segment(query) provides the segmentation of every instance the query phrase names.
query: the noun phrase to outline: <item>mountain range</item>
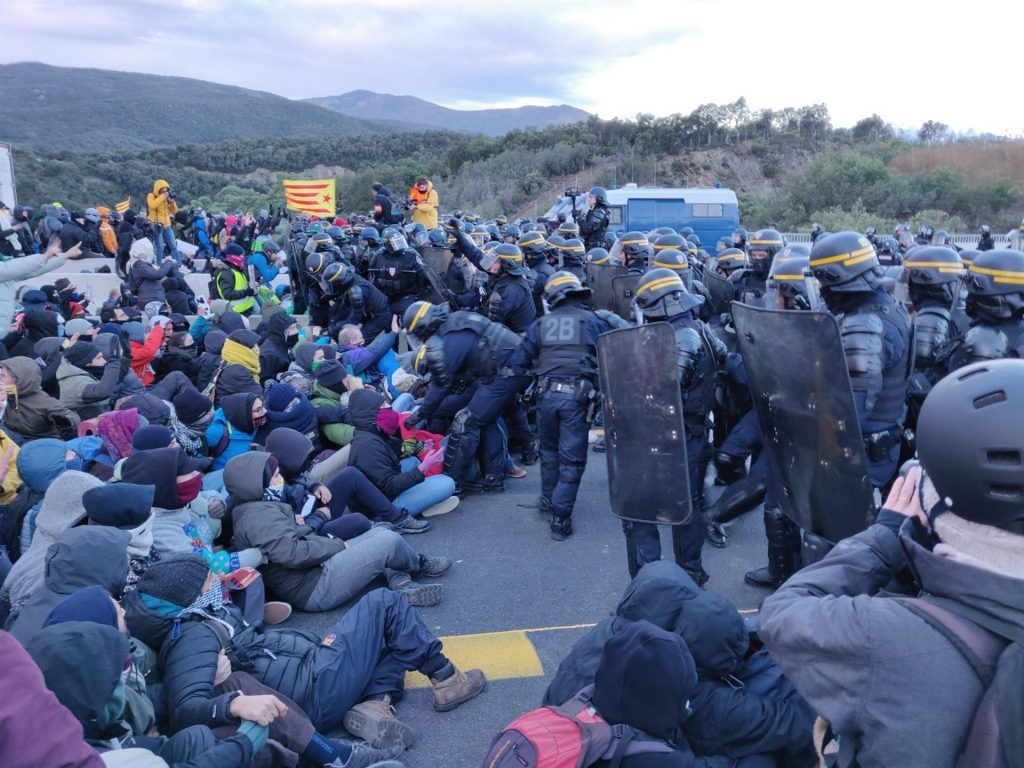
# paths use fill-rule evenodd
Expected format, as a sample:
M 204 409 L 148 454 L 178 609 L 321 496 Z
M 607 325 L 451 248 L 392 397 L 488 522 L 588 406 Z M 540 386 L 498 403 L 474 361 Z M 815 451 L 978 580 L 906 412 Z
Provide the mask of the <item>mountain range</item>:
M 446 107 L 413 96 L 382 94 L 366 90 L 355 90 L 340 95 L 306 99 L 309 102 L 351 117 L 376 121 L 383 121 L 397 125 L 406 124 L 498 136 L 514 129 L 537 128 L 578 122 L 590 118 L 590 113 L 569 105 L 547 106 L 528 105 L 516 108 L 502 108 L 475 110 L 459 110 Z

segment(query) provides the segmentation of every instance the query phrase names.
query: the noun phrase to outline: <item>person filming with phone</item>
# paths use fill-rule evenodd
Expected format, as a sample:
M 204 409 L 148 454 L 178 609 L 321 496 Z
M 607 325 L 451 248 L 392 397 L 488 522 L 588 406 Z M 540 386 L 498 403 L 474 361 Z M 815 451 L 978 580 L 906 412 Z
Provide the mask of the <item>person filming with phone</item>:
M 155 256 L 158 263 L 163 259 L 165 245 L 177 264 L 181 265 L 182 261 L 172 227 L 172 218 L 178 210 L 177 202 L 169 184 L 166 180 L 159 179 L 154 182 L 152 192 L 147 195 L 147 214 L 151 227 Z

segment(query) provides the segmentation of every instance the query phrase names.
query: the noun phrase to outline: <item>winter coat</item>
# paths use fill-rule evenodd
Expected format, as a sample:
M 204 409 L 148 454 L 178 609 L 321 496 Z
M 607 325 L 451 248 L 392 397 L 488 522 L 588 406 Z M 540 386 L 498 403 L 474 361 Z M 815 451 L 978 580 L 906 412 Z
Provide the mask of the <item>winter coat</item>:
M 321 445 L 317 410 L 313 407 L 305 396 L 288 382 L 269 383 L 263 400 L 267 411 L 267 431 L 283 427 L 292 429 L 306 436 L 313 444 L 314 449 L 318 451 L 322 449 Z
M 40 309 L 29 309 L 24 314 L 22 318 L 23 335 L 19 341 L 9 348 L 9 356 L 35 357 L 35 344 L 43 339 L 58 337 L 62 317 L 55 311 Z
M 162 304 L 166 302 L 166 292 L 162 281 L 170 275 L 175 267 L 175 262 L 166 259 L 158 266 L 140 259 L 132 264 L 129 275 L 130 285 L 135 294 L 141 307 L 154 300 Z
M 438 217 L 439 201 L 437 192 L 433 187 L 432 182 L 427 181 L 427 192 L 421 192 L 415 184 L 410 188 L 408 196 L 413 205 L 412 214 L 412 222 L 421 223 L 429 230 L 438 227 Z
M 167 227 L 171 226 L 171 218 L 178 210 L 177 203 L 168 197 L 159 195 L 160 188 L 171 187 L 166 180 L 158 179 L 154 182 L 152 191 L 147 196 L 147 217 L 150 222 Z
M 313 381 L 310 403 L 317 411 L 321 432 L 326 439 L 335 445 L 343 447 L 352 443 L 355 431 L 351 422 L 351 414 L 341 404 L 341 395 L 321 385 Z M 322 417 L 321 413 L 332 414 L 331 418 Z
M 156 323 L 151 330 L 143 343 L 129 341 L 131 364 L 131 369 L 146 388 L 152 386 L 155 381 L 155 375 L 151 364 L 159 351 L 163 343 L 165 331 L 162 325 Z
M 64 531 L 80 524 L 87 517 L 80 497 L 84 492 L 102 484 L 100 480 L 88 474 L 72 470 L 63 472 L 47 490 L 38 513 L 31 545 L 14 564 L 3 583 L 2 593 L 16 609 L 43 584 L 46 556 L 49 548 Z
M 260 343 L 260 378 L 262 382 L 275 378 L 278 374 L 286 371 L 291 361 L 289 354 L 289 345 L 285 335 L 288 328 L 295 323 L 295 319 L 282 311 L 274 314 L 260 326 L 261 335 L 265 333 L 265 337 Z
M 63 357 L 63 338 L 45 338 L 36 343 L 32 355 L 26 355 L 34 358 L 42 364 L 41 373 L 41 382 L 43 391 L 53 397 L 59 397 L 59 385 L 57 381 L 57 370 Z
M 131 539 L 130 532 L 104 526 L 80 526 L 68 530 L 59 535 L 56 541 L 47 551 L 43 585 L 31 595 L 10 629 L 12 635 L 24 645 L 40 630 L 51 610 L 64 598 L 80 588 L 95 585 L 101 586 L 112 595 L 120 595 L 126 584 L 128 569 L 128 545 Z
M 211 470 L 223 469 L 232 457 L 248 452 L 257 432 L 253 427 L 251 417 L 251 407 L 257 395 L 241 393 L 226 396 L 215 414 L 205 434 L 211 455 L 214 459 Z
M 257 251 L 251 254 L 247 260 L 248 265 L 252 266 L 259 275 L 264 285 L 269 286 L 274 279 L 279 275 L 280 269 L 274 264 L 269 263 L 264 253 Z
M 46 261 L 43 254 L 31 254 L 20 258 L 0 262 L 0 341 L 7 337 L 15 312 L 15 297 L 18 285 L 22 281 L 56 270 L 67 262 L 67 256 L 60 254 Z
M 0 631 L 0 690 L 11 692 L 17 691 L 17 696 L 0 696 L 0 765 L 12 768 L 105 768 L 98 752 L 84 742 L 82 726 L 49 689 L 38 666 L 16 640 L 8 633 Z M 39 728 L 45 723 L 46 738 L 39 738 Z
M 700 590 L 685 572 L 670 561 L 659 561 L 646 565 L 628 587 L 613 618 L 602 621 L 573 647 L 558 669 L 543 698 L 544 705 L 563 703 L 593 681 L 604 645 L 631 623 L 641 619 L 684 637 L 697 666 L 699 681 L 691 702 L 692 713 L 683 724 L 683 732 L 696 753 L 736 758 L 780 752 L 798 756 L 809 747 L 814 714 L 781 675 L 763 651 L 744 661 L 750 642 L 742 618 L 731 603 L 717 594 Z
M 176 347 L 169 347 L 154 363 L 154 368 L 158 379 L 162 379 L 172 373 L 180 372 L 192 382 L 197 380 L 199 372 L 199 363 L 198 356 L 189 356 Z
M 312 527 L 296 524 L 293 508 L 286 503 L 263 500 L 263 472 L 270 454 L 251 452 L 235 458 L 225 470 L 224 481 L 235 505 L 231 512 L 236 547 L 257 547 L 270 561 L 262 569 L 264 580 L 273 593 L 299 607 L 307 603 L 321 577 L 320 565 L 345 548 L 342 540 L 319 536 Z
M 883 509 L 872 527 L 839 543 L 824 559 L 801 570 L 763 603 L 759 621 L 760 636 L 784 673 L 839 736 L 845 748 L 853 748 L 861 766 L 919 765 L 939 768 L 954 767 L 984 688 L 961 652 L 943 634 L 898 601 L 878 594 L 909 566 L 924 593 L 964 606 L 996 622 L 1024 628 L 1024 591 L 1019 580 L 932 553 L 929 536 L 917 522 Z
M 17 558 L 18 553 L 28 551 L 35 531 L 37 515 L 49 486 L 66 470 L 66 458 L 68 447 L 64 441 L 51 438 L 45 438 L 28 442 L 19 452 L 18 464 L 19 472 L 23 482 L 18 500 L 8 506 L 5 518 L 5 529 L 9 522 L 9 513 L 23 514 L 19 536 L 19 547 L 11 552 L 13 560 Z
M 403 472 L 400 465 L 399 456 L 390 439 L 376 427 L 376 414 L 384 400 L 383 396 L 370 390 L 362 389 L 352 393 L 349 400 L 349 409 L 355 429 L 348 465 L 361 470 L 374 485 L 393 501 L 398 495 L 420 483 L 425 479 L 418 467 Z
M 89 419 L 109 410 L 109 403 L 116 395 L 119 382 L 121 364 L 117 358 L 106 362 L 101 379 L 97 379 L 90 373 L 73 365 L 65 359 L 60 362 L 57 372 L 61 402 L 79 415 L 81 419 Z
M 60 246 L 63 253 L 73 248 L 76 244 L 81 243 L 82 256 L 87 256 L 91 253 L 95 255 L 100 255 L 99 234 L 98 230 L 92 230 L 80 224 L 73 219 L 64 224 L 59 232 Z
M 59 401 L 45 394 L 41 387 L 41 372 L 34 360 L 24 357 L 14 357 L 0 362 L 0 367 L 4 368 L 15 382 L 17 393 L 9 396 L 3 417 L 4 425 L 28 439 L 46 437 L 70 437 L 77 429 L 80 419 L 79 415 Z

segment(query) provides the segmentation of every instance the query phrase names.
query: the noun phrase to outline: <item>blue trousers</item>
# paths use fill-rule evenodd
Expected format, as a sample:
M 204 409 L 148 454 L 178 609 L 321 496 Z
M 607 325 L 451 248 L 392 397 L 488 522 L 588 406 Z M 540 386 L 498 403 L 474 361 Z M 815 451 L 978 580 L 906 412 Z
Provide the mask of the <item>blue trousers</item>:
M 536 409 L 540 449 L 542 496 L 551 502 L 551 510 L 554 517 L 566 519 L 571 517 L 581 480 L 585 470 L 588 453 L 589 424 L 587 418 L 587 406 L 578 402 L 572 393 L 546 391 L 538 397 Z

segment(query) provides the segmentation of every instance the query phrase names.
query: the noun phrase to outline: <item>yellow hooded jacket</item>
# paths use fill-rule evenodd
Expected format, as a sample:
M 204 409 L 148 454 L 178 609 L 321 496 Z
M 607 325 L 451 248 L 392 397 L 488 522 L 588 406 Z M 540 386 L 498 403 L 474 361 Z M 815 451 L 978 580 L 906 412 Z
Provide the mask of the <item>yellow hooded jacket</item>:
M 437 192 L 432 186 L 432 182 L 428 181 L 426 192 L 421 192 L 415 184 L 411 187 L 408 195 L 413 204 L 412 219 L 413 223 L 421 223 L 429 230 L 438 227 L 438 218 L 439 200 Z
M 158 179 L 154 183 L 152 192 L 147 195 L 147 213 L 149 221 L 167 227 L 171 226 L 171 218 L 178 210 L 176 202 L 168 198 L 159 195 L 160 190 L 170 186 L 166 180 Z

